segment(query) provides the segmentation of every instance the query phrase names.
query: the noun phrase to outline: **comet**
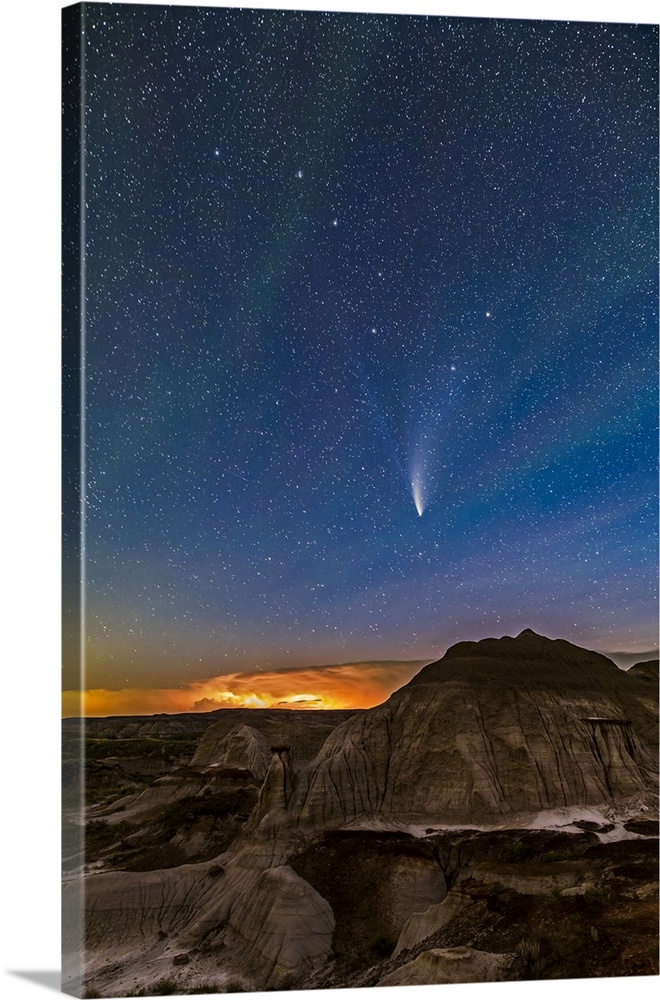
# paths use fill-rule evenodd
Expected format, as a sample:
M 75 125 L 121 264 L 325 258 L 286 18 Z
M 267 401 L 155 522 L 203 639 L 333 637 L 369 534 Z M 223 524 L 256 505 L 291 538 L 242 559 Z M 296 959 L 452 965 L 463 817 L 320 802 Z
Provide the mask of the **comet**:
M 421 473 L 419 469 L 415 469 L 412 474 L 411 485 L 412 494 L 414 502 L 418 514 L 421 518 L 425 508 L 425 500 L 423 490 L 423 486 Z

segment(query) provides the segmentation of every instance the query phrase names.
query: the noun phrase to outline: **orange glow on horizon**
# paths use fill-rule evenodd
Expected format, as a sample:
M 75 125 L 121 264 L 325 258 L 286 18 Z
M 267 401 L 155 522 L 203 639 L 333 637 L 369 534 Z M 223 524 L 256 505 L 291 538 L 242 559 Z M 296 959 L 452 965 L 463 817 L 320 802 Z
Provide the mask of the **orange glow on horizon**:
M 235 673 L 189 683 L 179 688 L 128 688 L 120 690 L 92 689 L 82 692 L 66 690 L 63 694 L 63 717 L 80 716 L 81 708 L 84 716 L 145 715 L 160 713 L 207 712 L 222 708 L 275 708 L 297 710 L 363 709 L 372 707 L 385 701 L 391 693 L 411 679 L 426 661 L 372 661 L 368 662 L 263 672 Z

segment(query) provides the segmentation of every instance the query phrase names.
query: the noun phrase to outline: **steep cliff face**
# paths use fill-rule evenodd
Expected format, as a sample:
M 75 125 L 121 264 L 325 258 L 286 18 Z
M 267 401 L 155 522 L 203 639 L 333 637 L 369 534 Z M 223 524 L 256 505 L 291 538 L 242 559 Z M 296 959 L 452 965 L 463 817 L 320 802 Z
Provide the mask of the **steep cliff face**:
M 344 825 L 361 817 L 380 817 L 408 824 L 490 824 L 522 820 L 542 811 L 570 807 L 610 805 L 644 797 L 655 790 L 656 758 L 648 749 L 657 725 L 647 689 L 604 657 L 560 640 L 549 640 L 528 630 L 517 636 L 454 645 L 441 660 L 429 665 L 385 703 L 338 727 L 309 766 L 300 774 L 289 811 L 297 824 L 312 830 Z

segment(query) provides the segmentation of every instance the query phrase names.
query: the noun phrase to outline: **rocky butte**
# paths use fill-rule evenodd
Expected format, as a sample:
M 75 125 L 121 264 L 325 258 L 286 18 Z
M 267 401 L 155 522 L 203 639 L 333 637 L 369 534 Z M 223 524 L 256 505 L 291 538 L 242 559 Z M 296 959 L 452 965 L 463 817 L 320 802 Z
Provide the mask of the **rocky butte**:
M 90 814 L 99 823 L 134 823 L 137 847 L 150 822 L 157 830 L 164 807 L 185 793 L 196 801 L 240 776 L 253 790 L 255 805 L 228 848 L 212 859 L 150 871 L 121 871 L 109 852 L 85 878 L 85 986 L 109 997 L 156 987 L 166 966 L 179 993 L 210 983 L 222 990 L 232 983 L 247 989 L 390 984 L 657 973 L 657 661 L 622 671 L 605 656 L 526 630 L 516 637 L 458 643 L 378 707 L 350 715 L 332 731 L 312 758 L 296 764 L 298 718 L 264 735 L 256 725 L 205 733 L 190 766 L 159 779 L 152 787 Z M 607 921 L 623 899 L 634 922 L 637 949 L 630 958 Z M 74 880 L 64 892 L 75 912 L 78 889 Z M 553 928 L 564 943 L 575 933 L 572 951 L 561 953 Z M 74 964 L 78 943 L 74 933 L 69 943 Z M 81 988 L 72 971 L 68 990 Z M 633 931 L 622 923 L 628 941 Z
M 644 688 L 605 657 L 563 641 L 545 639 L 528 629 L 516 637 L 455 644 L 441 660 L 428 665 L 383 704 L 338 727 L 300 778 L 290 810 L 297 824 L 317 830 L 371 817 L 406 824 L 481 825 L 525 821 L 546 810 L 633 802 L 654 791 L 657 766 L 657 715 Z

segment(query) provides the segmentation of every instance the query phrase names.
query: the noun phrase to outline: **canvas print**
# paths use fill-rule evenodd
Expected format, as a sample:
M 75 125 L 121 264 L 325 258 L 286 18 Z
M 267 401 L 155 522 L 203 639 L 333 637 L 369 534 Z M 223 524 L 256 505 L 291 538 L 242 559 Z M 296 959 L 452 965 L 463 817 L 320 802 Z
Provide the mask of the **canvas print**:
M 91 3 L 63 10 L 64 641 L 63 844 L 64 990 L 79 997 L 127 997 L 319 988 L 657 975 L 658 970 L 657 349 L 658 26 L 651 25 Z

